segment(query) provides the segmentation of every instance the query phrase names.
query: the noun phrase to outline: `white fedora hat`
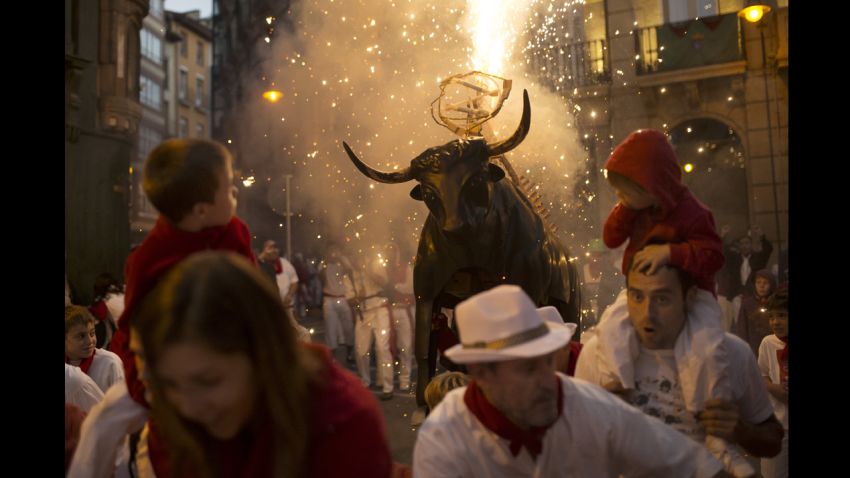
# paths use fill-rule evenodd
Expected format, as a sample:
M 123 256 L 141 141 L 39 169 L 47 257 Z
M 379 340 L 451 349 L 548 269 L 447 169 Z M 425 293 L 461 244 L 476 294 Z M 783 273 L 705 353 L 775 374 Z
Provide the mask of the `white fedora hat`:
M 538 312 L 544 320 L 560 327 L 566 328 L 569 332 L 571 338 L 577 328 L 577 324 L 568 322 L 564 322 L 562 317 L 556 307 L 552 306 L 545 306 L 537 309 Z
M 459 304 L 454 311 L 461 337 L 461 343 L 446 350 L 445 355 L 455 363 L 493 362 L 536 357 L 550 353 L 562 347 L 570 340 L 574 329 L 555 322 L 546 321 L 543 315 L 551 315 L 552 311 L 560 317 L 556 310 L 542 312 L 536 308 L 531 300 L 521 288 L 515 285 L 501 285 L 471 297 Z

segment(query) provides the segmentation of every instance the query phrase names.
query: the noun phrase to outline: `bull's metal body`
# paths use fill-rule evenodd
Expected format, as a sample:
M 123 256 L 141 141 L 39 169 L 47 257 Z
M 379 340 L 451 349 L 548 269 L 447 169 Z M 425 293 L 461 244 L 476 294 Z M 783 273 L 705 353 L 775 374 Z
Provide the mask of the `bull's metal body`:
M 425 201 L 430 211 L 421 234 L 414 269 L 414 290 L 416 297 L 416 336 L 415 353 L 418 367 L 417 402 L 424 406 L 424 390 L 433 374 L 435 365 L 433 337 L 431 323 L 439 297 L 450 289 L 450 296 L 462 299 L 498 284 L 509 283 L 521 286 L 538 306 L 552 305 L 558 308 L 565 321 L 579 323 L 580 299 L 578 276 L 566 250 L 543 222 L 528 199 L 514 183 L 503 179 L 505 173 L 488 159 L 516 147 L 527 134 L 530 123 L 530 107 L 526 91 L 522 122 L 512 137 L 491 146 L 482 139 L 460 139 L 427 150 L 411 161 L 411 166 L 404 171 L 388 173 L 377 171 L 364 164 L 344 142 L 344 147 L 355 165 L 366 175 L 381 182 L 396 183 L 414 180 L 420 183 L 410 192 L 413 198 Z M 458 281 L 465 271 L 479 272 L 487 281 Z

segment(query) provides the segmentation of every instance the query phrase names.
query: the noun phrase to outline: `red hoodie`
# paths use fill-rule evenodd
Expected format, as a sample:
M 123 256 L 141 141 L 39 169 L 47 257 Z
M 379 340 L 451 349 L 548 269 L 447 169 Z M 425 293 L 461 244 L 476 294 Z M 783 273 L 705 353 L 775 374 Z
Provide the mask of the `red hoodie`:
M 193 253 L 205 250 L 224 250 L 236 252 L 257 263 L 250 245 L 250 233 L 244 222 L 234 216 L 227 225 L 208 228 L 197 232 L 189 232 L 178 229 L 161 214 L 154 227 L 139 247 L 130 254 L 125 265 L 125 308 L 118 322 L 118 328 L 110 344 L 110 350 L 119 355 L 123 362 L 128 390 L 133 399 L 142 404 L 148 406 L 144 398 L 144 388 L 137 376 L 134 355 L 129 348 L 130 318 L 142 300 L 155 286 L 161 277 L 180 261 Z
M 611 212 L 604 226 L 603 239 L 608 248 L 616 248 L 628 239 L 622 265 L 623 273 L 627 275 L 627 267 L 635 253 L 647 245 L 669 243 L 671 252 L 670 263 L 688 272 L 694 279 L 698 287 L 714 293 L 715 287 L 714 275 L 723 266 L 722 242 L 717 233 L 713 217 L 708 208 L 698 201 L 681 181 L 681 169 L 674 151 L 662 132 L 644 129 L 633 132 L 614 149 L 605 166 L 608 171 L 622 175 L 635 182 L 659 200 L 660 208 L 652 207 L 640 210 L 632 210 L 618 203 Z

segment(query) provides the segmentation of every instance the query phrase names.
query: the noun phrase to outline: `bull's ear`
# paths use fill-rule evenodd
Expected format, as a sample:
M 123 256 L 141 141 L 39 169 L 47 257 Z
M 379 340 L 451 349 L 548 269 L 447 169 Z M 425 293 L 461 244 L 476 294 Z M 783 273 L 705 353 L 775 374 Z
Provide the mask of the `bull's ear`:
M 498 166 L 494 164 L 490 163 L 488 166 L 489 180 L 492 182 L 497 182 L 505 177 L 505 171 Z
M 414 199 L 420 201 L 424 200 L 423 196 L 422 189 L 421 185 L 416 185 L 410 192 L 410 196 Z

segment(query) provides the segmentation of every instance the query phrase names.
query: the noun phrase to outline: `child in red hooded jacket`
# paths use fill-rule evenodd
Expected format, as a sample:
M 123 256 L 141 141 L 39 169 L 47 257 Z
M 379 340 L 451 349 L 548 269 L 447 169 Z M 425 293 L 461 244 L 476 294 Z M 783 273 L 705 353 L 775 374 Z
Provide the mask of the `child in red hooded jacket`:
M 674 151 L 663 132 L 646 129 L 635 131 L 616 147 L 606 163 L 607 176 L 619 200 L 604 224 L 603 239 L 608 248 L 616 248 L 628 240 L 621 267 L 625 276 L 632 269 L 652 276 L 660 267 L 668 265 L 682 269 L 692 277 L 698 289 L 688 304 L 688 324 L 678 336 L 674 350 L 682 393 L 687 410 L 695 414 L 703 410 L 705 400 L 713 398 L 731 399 L 732 395 L 728 372 L 729 356 L 724 347 L 720 308 L 714 293 L 715 284 L 714 275 L 723 266 L 722 241 L 716 231 L 712 213 L 681 183 L 681 169 Z M 627 291 L 623 290 L 613 305 L 606 310 L 597 328 L 599 369 L 609 390 L 617 391 L 635 389 L 634 367 L 639 351 L 637 334 L 629 319 L 627 301 Z M 747 476 L 754 471 L 740 454 L 722 439 L 706 434 L 706 445 L 724 464 L 727 470 L 737 476 Z M 711 352 L 697 355 L 689 354 L 692 350 Z

